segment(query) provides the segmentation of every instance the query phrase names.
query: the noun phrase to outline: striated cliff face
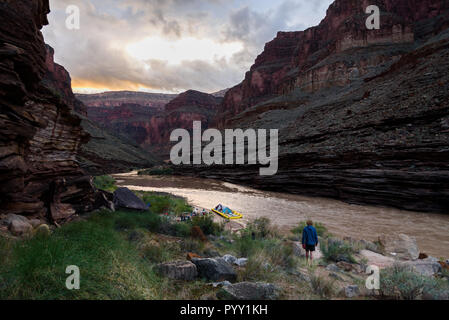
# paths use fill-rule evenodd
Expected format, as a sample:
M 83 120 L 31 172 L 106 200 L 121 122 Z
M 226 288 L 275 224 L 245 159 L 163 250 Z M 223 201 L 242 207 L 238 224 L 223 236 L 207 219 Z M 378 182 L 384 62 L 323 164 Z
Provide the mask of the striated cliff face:
M 266 189 L 318 196 L 332 197 L 355 203 L 369 203 L 422 211 L 449 212 L 449 75 L 449 0 L 394 0 L 366 1 L 336 0 L 329 8 L 326 16 L 319 26 L 301 32 L 281 33 L 267 45 L 241 84 L 228 91 L 221 106 L 216 121 L 219 127 L 248 128 L 270 128 L 279 129 L 280 146 L 278 175 L 262 177 L 258 175 L 258 168 L 249 166 L 180 168 L 179 174 L 190 174 L 221 179 Z M 381 30 L 367 30 L 365 26 L 365 7 L 376 3 L 381 9 Z
M 92 209 L 95 196 L 90 177 L 86 176 L 77 163 L 76 156 L 81 145 L 88 141 L 89 135 L 80 127 L 80 119 L 72 113 L 72 106 L 49 88 L 42 82 L 52 62 L 48 55 L 40 29 L 48 23 L 46 16 L 50 10 L 48 0 L 38 0 L 32 1 L 19 0 L 15 1 L 1 1 L 0 6 L 0 65 L 1 72 L 0 84 L 0 214 L 9 213 L 36 216 L 60 222 L 69 219 L 72 215 Z
M 87 108 L 81 101 L 77 99 L 73 93 L 71 83 L 71 78 L 69 72 L 62 66 L 54 62 L 54 49 L 48 45 L 46 45 L 46 63 L 47 71 L 43 80 L 42 83 L 67 104 L 76 112 L 81 115 L 87 116 Z
M 346 0 L 336 0 L 329 8 L 325 17 L 319 25 L 300 32 L 279 32 L 276 38 L 267 44 L 262 54 L 257 57 L 255 63 L 247 73 L 243 82 L 227 92 L 217 118 L 217 124 L 222 127 L 230 124 L 231 118 L 246 109 L 270 99 L 299 89 L 311 93 L 328 88 L 343 87 L 375 74 L 395 61 L 412 48 L 415 42 L 440 31 L 443 26 L 436 17 L 448 9 L 448 2 L 444 0 L 378 0 L 374 1 Z M 377 5 L 381 11 L 381 28 L 377 30 L 368 30 L 364 24 L 368 16 L 364 10 L 370 5 Z
M 125 102 L 118 106 L 114 107 L 88 107 L 88 115 L 89 119 L 107 129 L 117 135 L 124 136 L 138 144 L 139 146 L 148 151 L 154 151 L 163 157 L 168 157 L 170 146 L 170 135 L 173 130 L 179 128 L 191 129 L 193 121 L 202 121 L 204 128 L 208 127 L 210 123 L 216 115 L 217 110 L 222 98 L 192 90 L 190 90 L 179 95 L 164 106 L 164 110 L 159 110 L 145 106 L 145 101 L 142 105 L 129 102 Z M 90 98 L 84 100 L 89 102 Z
M 140 105 L 138 106 L 149 107 L 158 110 L 163 110 L 166 104 L 168 103 L 178 95 L 174 94 L 170 94 L 148 93 L 142 92 L 120 91 L 115 91 L 113 92 L 107 92 L 95 94 L 76 94 L 76 97 L 84 103 L 90 108 L 99 107 L 104 108 L 115 107 L 119 107 L 125 104 Z

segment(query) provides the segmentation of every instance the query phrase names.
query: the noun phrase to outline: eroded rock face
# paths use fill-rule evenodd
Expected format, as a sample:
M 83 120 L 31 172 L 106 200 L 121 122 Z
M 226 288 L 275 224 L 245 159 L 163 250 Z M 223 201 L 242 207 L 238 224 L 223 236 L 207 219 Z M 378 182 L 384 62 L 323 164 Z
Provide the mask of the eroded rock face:
M 383 64 L 388 64 L 395 60 L 408 50 L 416 38 L 428 36 L 428 30 L 415 22 L 437 17 L 449 8 L 447 2 L 440 0 L 413 1 L 397 0 L 358 1 L 353 0 L 336 0 L 329 8 L 325 17 L 319 25 L 300 32 L 279 32 L 274 39 L 266 44 L 263 52 L 259 55 L 242 83 L 227 91 L 216 122 L 221 126 L 226 126 L 232 117 L 252 106 L 281 94 L 287 93 L 298 88 L 307 92 L 312 92 L 331 87 L 341 87 L 364 78 Z M 368 30 L 365 25 L 368 16 L 364 10 L 370 5 L 377 5 L 381 12 L 381 28 L 377 30 Z M 438 25 L 431 33 L 438 30 L 443 25 Z
M 207 258 L 201 259 L 197 258 L 193 258 L 192 261 L 197 267 L 199 277 L 209 280 L 217 282 L 218 281 L 224 281 L 226 280 L 232 282 L 236 281 L 237 275 L 235 271 L 230 264 L 221 258 Z
M 94 193 L 90 178 L 85 176 L 75 159 L 79 147 L 88 140 L 88 136 L 80 126 L 80 119 L 72 113 L 71 107 L 45 86 L 42 81 L 48 70 L 47 51 L 40 28 L 48 23 L 46 16 L 50 10 L 48 0 L 31 1 L 19 0 L 3 2 L 0 7 L 0 63 L 1 74 L 0 81 L 0 106 L 1 110 L 0 125 L 0 210 L 5 213 L 10 213 L 48 217 L 60 222 L 67 219 L 76 212 L 92 209 L 91 198 Z
M 163 109 L 150 107 L 140 104 L 133 103 L 132 100 L 121 99 L 121 105 L 116 101 L 109 106 L 105 107 L 98 107 L 89 104 L 92 102 L 88 95 L 76 95 L 88 104 L 88 116 L 90 120 L 101 125 L 115 134 L 127 137 L 146 150 L 155 150 L 164 157 L 168 156 L 170 148 L 170 135 L 173 130 L 178 128 L 187 129 L 191 129 L 193 121 L 201 121 L 203 129 L 207 129 L 215 116 L 222 98 L 193 90 L 189 90 L 173 99 L 165 105 Z M 93 100 L 96 104 L 100 104 L 100 96 L 97 100 Z M 103 103 L 109 105 L 108 100 Z

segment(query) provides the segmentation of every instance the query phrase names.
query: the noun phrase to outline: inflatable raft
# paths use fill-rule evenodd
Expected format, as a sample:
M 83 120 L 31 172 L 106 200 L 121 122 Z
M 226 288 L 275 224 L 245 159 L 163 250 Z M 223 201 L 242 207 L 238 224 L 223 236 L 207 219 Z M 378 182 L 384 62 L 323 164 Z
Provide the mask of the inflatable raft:
M 226 219 L 231 220 L 242 219 L 243 217 L 243 215 L 235 211 L 225 207 L 222 211 L 220 211 L 216 209 L 211 209 L 211 211 L 217 214 Z

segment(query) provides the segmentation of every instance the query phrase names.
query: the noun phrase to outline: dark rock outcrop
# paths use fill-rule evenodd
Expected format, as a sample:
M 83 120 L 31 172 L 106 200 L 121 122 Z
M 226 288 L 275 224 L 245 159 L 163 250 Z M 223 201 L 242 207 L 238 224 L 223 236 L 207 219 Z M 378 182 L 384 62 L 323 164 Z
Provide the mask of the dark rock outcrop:
M 76 156 L 80 146 L 88 141 L 89 136 L 80 125 L 80 119 L 72 113 L 71 106 L 48 88 L 42 81 L 49 70 L 46 62 L 47 51 L 40 28 L 48 23 L 46 15 L 50 12 L 48 0 L 38 0 L 32 1 L 19 0 L 15 1 L 1 1 L 0 9 L 0 89 L 0 212 L 45 217 L 58 222 L 65 221 L 75 214 L 91 210 L 94 191 L 91 180 L 80 168 L 76 160 Z
M 127 188 L 119 188 L 114 192 L 113 197 L 113 201 L 116 208 L 122 208 L 142 211 L 146 211 L 148 210 L 148 206 L 130 190 Z
M 267 45 L 241 84 L 228 90 L 215 121 L 220 128 L 266 128 L 279 129 L 279 172 L 273 176 L 260 176 L 257 166 L 228 166 L 181 168 L 177 173 L 216 178 L 269 190 L 336 198 L 349 202 L 375 204 L 419 211 L 449 212 L 449 172 L 447 164 L 449 157 L 449 79 L 447 71 L 449 67 L 449 2 L 441 0 L 379 0 L 368 3 L 350 0 L 335 0 L 320 25 L 301 32 L 281 33 Z M 366 30 L 364 9 L 370 4 L 381 7 L 381 30 Z
M 192 261 L 197 267 L 199 277 L 216 282 L 221 281 L 228 281 L 233 282 L 237 280 L 237 275 L 235 271 L 230 264 L 221 258 L 206 258 L 202 259 L 198 258 L 193 258 Z

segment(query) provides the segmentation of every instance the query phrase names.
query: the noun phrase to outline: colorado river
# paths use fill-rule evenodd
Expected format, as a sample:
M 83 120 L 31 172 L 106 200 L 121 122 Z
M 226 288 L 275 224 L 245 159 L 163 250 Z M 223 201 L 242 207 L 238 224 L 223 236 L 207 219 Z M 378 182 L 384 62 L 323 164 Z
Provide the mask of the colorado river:
M 212 208 L 220 203 L 244 214 L 243 224 L 257 217 L 268 217 L 284 231 L 290 230 L 299 222 L 310 218 L 325 225 L 331 233 L 339 237 L 350 237 L 358 239 L 376 240 L 380 234 L 404 233 L 416 238 L 421 251 L 436 257 L 449 258 L 449 215 L 417 212 L 404 211 L 396 209 L 363 205 L 352 205 L 336 200 L 320 198 L 307 197 L 282 193 L 261 191 L 215 180 L 167 176 L 162 177 L 150 176 L 139 176 L 135 173 L 113 175 L 119 185 L 134 190 L 164 192 L 186 198 L 190 204 L 203 208 Z

